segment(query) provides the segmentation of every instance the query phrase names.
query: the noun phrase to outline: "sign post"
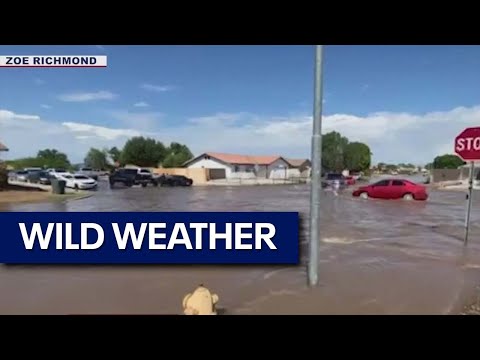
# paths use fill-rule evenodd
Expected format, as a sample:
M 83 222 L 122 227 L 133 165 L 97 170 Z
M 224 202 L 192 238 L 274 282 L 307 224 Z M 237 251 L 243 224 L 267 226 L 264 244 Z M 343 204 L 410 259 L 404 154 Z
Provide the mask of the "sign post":
M 465 220 L 464 246 L 468 245 L 469 226 L 473 193 L 473 185 L 475 169 L 474 162 L 480 160 L 480 127 L 475 127 L 473 128 L 467 128 L 455 138 L 455 153 L 465 161 L 470 161 L 470 166 L 467 201 L 467 206 Z
M 474 164 L 473 160 L 470 164 L 469 185 L 467 199 L 468 203 L 467 205 L 467 209 L 465 221 L 465 228 L 464 245 L 467 245 L 468 241 L 469 226 L 471 210 L 472 201 L 473 187 L 474 165 Z

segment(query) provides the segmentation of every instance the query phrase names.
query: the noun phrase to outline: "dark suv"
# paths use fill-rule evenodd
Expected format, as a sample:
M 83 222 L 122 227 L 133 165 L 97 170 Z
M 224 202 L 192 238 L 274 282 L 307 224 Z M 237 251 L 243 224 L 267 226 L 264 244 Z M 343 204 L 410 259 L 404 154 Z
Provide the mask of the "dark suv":
M 332 187 L 335 183 L 338 183 L 339 187 L 342 188 L 346 187 L 347 183 L 346 179 L 342 174 L 338 173 L 328 173 L 325 178 L 322 182 L 322 188 Z
M 140 185 L 145 188 L 148 184 L 152 184 L 154 186 L 158 186 L 158 181 L 153 178 L 151 174 L 139 173 L 138 169 L 131 168 L 133 169 L 121 168 L 123 169 L 118 169 L 109 175 L 109 179 L 110 187 L 114 187 L 115 183 L 121 183 L 128 187 L 135 185 Z
M 164 174 L 159 177 L 158 176 L 158 181 L 161 186 L 190 186 L 193 184 L 193 180 L 187 177 L 180 175 L 166 175 Z

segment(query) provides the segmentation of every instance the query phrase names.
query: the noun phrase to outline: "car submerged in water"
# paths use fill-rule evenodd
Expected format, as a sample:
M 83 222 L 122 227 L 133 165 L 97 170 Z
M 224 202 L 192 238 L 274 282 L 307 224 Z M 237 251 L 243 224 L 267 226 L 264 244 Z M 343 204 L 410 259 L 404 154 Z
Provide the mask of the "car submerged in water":
M 336 173 L 328 173 L 322 181 L 322 188 L 325 189 L 329 189 L 334 188 L 343 189 L 348 186 L 346 179 L 343 175 L 344 174 Z
M 157 180 L 160 186 L 190 186 L 193 184 L 193 180 L 185 176 L 179 175 L 167 175 L 163 174 L 157 178 Z
M 403 179 L 385 179 L 372 184 L 360 187 L 353 191 L 352 196 L 359 197 L 365 199 L 371 198 L 378 199 L 386 199 L 390 200 L 395 199 L 401 199 L 410 201 L 413 200 L 424 201 L 428 199 L 428 194 L 425 186 L 417 184 L 411 181 Z

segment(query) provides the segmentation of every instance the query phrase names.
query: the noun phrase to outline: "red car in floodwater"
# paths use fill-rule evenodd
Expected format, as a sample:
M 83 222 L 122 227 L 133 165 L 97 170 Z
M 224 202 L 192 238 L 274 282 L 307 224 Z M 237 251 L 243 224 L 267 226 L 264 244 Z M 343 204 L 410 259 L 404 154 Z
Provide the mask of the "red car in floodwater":
M 422 200 L 427 200 L 428 198 L 426 187 L 412 182 L 408 180 L 400 179 L 384 179 L 376 183 L 360 187 L 353 191 L 353 196 L 360 197 L 365 199 L 369 198 L 386 199 Z
M 347 176 L 346 178 L 345 176 L 345 181 L 347 185 L 355 185 L 356 181 L 354 177 L 352 176 Z

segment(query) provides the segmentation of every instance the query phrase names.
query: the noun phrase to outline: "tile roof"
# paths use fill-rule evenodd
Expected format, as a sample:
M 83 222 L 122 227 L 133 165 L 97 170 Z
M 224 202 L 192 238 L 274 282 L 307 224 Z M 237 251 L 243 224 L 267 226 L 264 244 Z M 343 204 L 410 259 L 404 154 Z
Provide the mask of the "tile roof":
M 282 157 L 277 155 L 273 156 L 255 156 L 247 155 L 231 154 L 211 152 L 204 153 L 209 156 L 217 159 L 226 163 L 233 164 L 249 164 L 268 165 Z
M 309 159 L 285 159 L 290 165 L 294 167 L 298 167 L 302 165 L 306 162 L 309 162 Z

